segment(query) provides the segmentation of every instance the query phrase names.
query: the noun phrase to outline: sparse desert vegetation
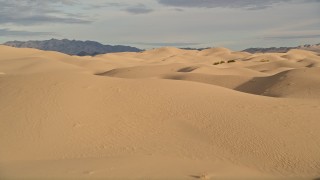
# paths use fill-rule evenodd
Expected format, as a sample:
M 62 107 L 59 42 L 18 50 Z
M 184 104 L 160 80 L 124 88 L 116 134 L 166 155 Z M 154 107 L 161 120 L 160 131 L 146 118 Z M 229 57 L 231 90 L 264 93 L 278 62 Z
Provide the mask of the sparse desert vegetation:
M 227 63 L 235 63 L 237 61 L 233 60 L 228 60 Z
M 213 65 L 218 65 L 228 63 L 234 63 L 237 61 L 233 60 L 229 60 L 225 61 L 224 60 L 222 61 L 214 62 Z
M 270 62 L 270 60 L 266 59 L 261 59 L 260 62 Z
M 214 62 L 213 65 L 225 64 L 224 63 L 226 62 L 224 61 L 220 61 L 218 62 Z

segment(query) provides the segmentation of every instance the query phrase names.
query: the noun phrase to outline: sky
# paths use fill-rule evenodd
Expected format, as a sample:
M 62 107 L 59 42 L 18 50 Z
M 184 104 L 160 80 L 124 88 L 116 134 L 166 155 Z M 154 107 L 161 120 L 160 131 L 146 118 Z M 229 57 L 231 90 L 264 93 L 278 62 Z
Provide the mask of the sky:
M 315 44 L 320 43 L 320 0 L 89 0 L 0 0 L 0 43 L 13 40 L 44 40 L 53 38 L 60 39 L 91 40 L 105 44 L 120 45 L 128 45 L 146 49 L 164 46 L 189 47 L 197 48 L 204 47 L 225 47 L 235 50 L 241 50 L 252 47 L 269 47 L 296 46 L 306 44 Z

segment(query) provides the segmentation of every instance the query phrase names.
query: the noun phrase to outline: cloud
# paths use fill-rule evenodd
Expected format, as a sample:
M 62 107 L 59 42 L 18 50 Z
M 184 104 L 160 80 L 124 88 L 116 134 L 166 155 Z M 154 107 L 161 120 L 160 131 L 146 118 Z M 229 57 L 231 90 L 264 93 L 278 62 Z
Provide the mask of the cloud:
M 2 15 L 0 18 L 0 24 L 11 23 L 11 24 L 26 25 L 42 24 L 47 23 L 69 23 L 73 24 L 82 23 L 90 23 L 90 21 L 76 18 L 68 17 L 59 17 L 47 15 L 42 15 L 44 16 L 39 15 L 25 16 L 26 17 L 20 16 L 13 17 L 15 16 L 6 15 Z
M 71 0 L 57 0 L 53 1 L 49 0 L 0 0 L 1 7 L 0 10 L 0 24 L 5 24 L 28 25 L 38 24 L 57 23 L 90 23 L 89 20 L 79 18 L 75 15 L 70 14 L 65 10 L 69 7 L 77 5 L 77 1 Z
M 251 10 L 265 9 L 279 3 L 289 2 L 294 0 L 156 0 L 158 1 L 158 3 L 169 6 L 180 7 L 186 7 L 190 8 L 194 7 L 199 8 L 240 8 L 244 9 Z M 316 0 L 315 2 L 319 2 L 320 1 Z
M 121 8 L 129 6 L 127 3 L 112 2 L 96 3 L 88 2 L 90 3 L 86 2 L 88 3 L 84 3 L 84 9 L 87 10 L 94 10 L 104 8 Z
M 136 5 L 127 7 L 125 10 L 126 11 L 129 13 L 134 14 L 144 14 L 149 13 L 153 11 L 153 9 L 147 7 L 143 4 L 138 4 Z
M 275 36 L 265 37 L 265 39 L 281 39 L 279 40 L 283 39 L 281 40 L 290 39 L 309 39 L 316 38 L 320 38 L 320 34 L 315 34 L 311 35 L 293 35 Z
M 98 9 L 108 9 L 108 11 L 124 11 L 131 14 L 145 14 L 150 13 L 154 11 L 154 9 L 148 7 L 144 4 L 142 3 L 138 3 L 130 1 L 111 2 L 99 2 L 91 1 L 89 2 L 82 2 L 82 8 L 85 10 L 94 11 Z
M 185 10 L 181 8 L 174 8 L 175 11 L 182 12 Z
M 54 34 L 54 36 L 57 34 L 50 32 L 35 32 L 25 31 L 21 31 L 6 29 L 0 29 L 0 37 L 3 36 L 53 36 Z

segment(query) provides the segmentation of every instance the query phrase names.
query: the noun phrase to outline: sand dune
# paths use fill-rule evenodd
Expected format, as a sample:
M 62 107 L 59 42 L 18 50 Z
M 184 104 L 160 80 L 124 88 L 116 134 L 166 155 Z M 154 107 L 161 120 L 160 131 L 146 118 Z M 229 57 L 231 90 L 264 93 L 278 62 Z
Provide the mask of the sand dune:
M 179 80 L 190 81 L 202 83 L 210 84 L 228 88 L 233 89 L 235 89 L 245 83 L 251 80 L 251 78 L 245 76 L 225 75 L 212 75 L 208 74 L 192 73 L 171 73 L 173 74 L 168 74 L 163 76 L 162 78 L 166 79 Z
M 29 49 L 18 49 L 0 46 L 0 136 L 0 179 L 80 179 L 197 179 L 204 178 L 221 179 L 236 178 L 249 179 L 276 178 L 285 179 L 298 178 L 313 179 L 320 176 L 320 133 L 319 129 L 320 101 L 319 56 L 306 51 L 291 51 L 286 54 L 254 54 L 234 52 L 223 48 L 206 50 L 202 52 L 167 48 L 156 49 L 140 53 L 121 53 L 87 57 L 68 56 L 63 54 Z M 217 61 L 226 61 L 222 64 L 213 65 Z M 233 57 L 235 62 L 226 63 Z M 267 57 L 269 61 L 261 61 Z
M 137 66 L 125 68 L 119 68 L 108 71 L 103 73 L 97 74 L 98 75 L 114 77 L 129 78 L 145 78 L 156 77 L 162 74 L 173 72 L 192 71 L 193 69 L 198 67 L 184 67 L 187 65 L 181 64 L 171 64 L 169 65 L 157 65 L 141 66 Z
M 221 55 L 230 54 L 231 52 L 232 51 L 226 48 L 220 47 L 219 48 L 215 48 L 207 49 L 204 50 L 199 52 L 199 55 L 206 56 L 212 56 Z
M 319 87 L 320 89 L 320 80 L 318 76 L 320 72 L 320 68 L 319 67 L 315 68 L 296 69 L 283 72 L 270 77 L 260 77 L 254 78 L 246 83 L 245 83 L 235 89 L 242 91 L 260 95 L 264 95 L 278 97 L 284 97 L 307 98 L 318 98 L 320 94 Z

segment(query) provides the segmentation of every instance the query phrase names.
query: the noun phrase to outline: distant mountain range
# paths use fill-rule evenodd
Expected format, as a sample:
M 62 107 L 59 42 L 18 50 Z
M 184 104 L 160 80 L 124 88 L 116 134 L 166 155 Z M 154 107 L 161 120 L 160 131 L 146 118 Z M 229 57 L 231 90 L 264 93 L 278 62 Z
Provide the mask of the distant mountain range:
M 64 40 L 52 39 L 51 40 L 37 41 L 10 41 L 3 44 L 4 45 L 20 48 L 32 48 L 49 51 L 56 51 L 67 54 L 72 55 L 84 56 L 88 55 L 93 56 L 98 54 L 102 54 L 120 52 L 139 52 L 143 50 L 134 47 L 128 46 L 118 45 L 114 46 L 110 45 L 104 45 L 100 43 L 93 41 L 82 41 L 63 39 Z
M 181 48 L 179 49 L 188 50 L 196 50 L 200 51 L 212 48 L 213 47 L 199 48 L 191 48 L 187 47 L 185 48 Z
M 56 51 L 67 54 L 71 55 L 86 56 L 94 56 L 100 54 L 112 53 L 121 52 L 140 52 L 144 50 L 135 47 L 119 45 L 114 46 L 110 45 L 104 45 L 100 43 L 93 41 L 83 41 L 63 39 L 62 40 L 54 39 L 49 40 L 39 41 L 10 41 L 3 44 L 4 45 L 20 48 L 32 48 L 49 51 Z M 287 52 L 292 49 L 300 49 L 307 50 L 320 53 L 320 43 L 313 45 L 306 45 L 294 47 L 281 47 L 259 48 L 250 48 L 243 50 L 243 52 L 256 53 L 283 53 Z M 209 48 L 180 48 L 187 50 L 198 50 L 200 51 Z
M 261 48 L 251 48 L 243 50 L 244 52 L 255 53 L 285 53 L 292 49 L 299 49 L 311 51 L 315 52 L 320 53 L 320 42 L 319 44 L 311 45 L 306 45 L 294 47 L 279 47 Z

